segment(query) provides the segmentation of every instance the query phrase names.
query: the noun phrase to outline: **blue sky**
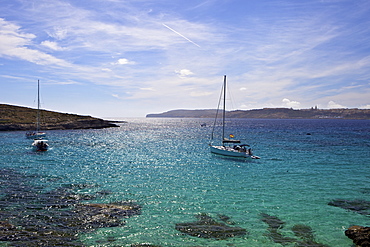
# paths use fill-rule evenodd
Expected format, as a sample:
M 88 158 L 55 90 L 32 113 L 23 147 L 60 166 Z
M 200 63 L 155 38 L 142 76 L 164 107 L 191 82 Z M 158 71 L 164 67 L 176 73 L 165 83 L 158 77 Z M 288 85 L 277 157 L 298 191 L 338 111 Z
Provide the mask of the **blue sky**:
M 301 109 L 317 106 L 321 108 L 370 108 L 370 0 L 203 0 L 132 0 L 1 0 L 0 9 L 0 103 L 36 107 L 37 79 L 41 82 L 42 107 L 49 110 L 101 117 L 138 117 L 174 109 L 207 109 L 216 108 L 223 79 L 223 75 L 227 75 L 232 102 L 228 104 L 230 109 L 257 109 L 267 107 L 289 107 Z

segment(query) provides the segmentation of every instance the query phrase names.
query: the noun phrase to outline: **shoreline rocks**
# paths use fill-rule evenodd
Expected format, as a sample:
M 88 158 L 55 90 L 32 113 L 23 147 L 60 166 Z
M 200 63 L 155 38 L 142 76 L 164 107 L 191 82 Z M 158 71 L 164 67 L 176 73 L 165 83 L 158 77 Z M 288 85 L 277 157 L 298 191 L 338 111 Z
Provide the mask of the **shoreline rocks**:
M 57 130 L 78 129 L 99 129 L 115 127 L 119 127 L 119 126 L 111 122 L 105 120 L 99 119 L 95 120 L 91 120 L 77 121 L 73 122 L 73 121 L 65 123 L 51 124 L 44 125 L 42 126 L 42 130 Z M 0 131 L 31 131 L 35 129 L 34 124 L 0 124 Z
M 370 245 L 370 227 L 356 226 L 352 226 L 345 231 L 345 235 L 349 238 L 352 239 L 354 244 L 356 244 L 357 247 L 369 247 Z

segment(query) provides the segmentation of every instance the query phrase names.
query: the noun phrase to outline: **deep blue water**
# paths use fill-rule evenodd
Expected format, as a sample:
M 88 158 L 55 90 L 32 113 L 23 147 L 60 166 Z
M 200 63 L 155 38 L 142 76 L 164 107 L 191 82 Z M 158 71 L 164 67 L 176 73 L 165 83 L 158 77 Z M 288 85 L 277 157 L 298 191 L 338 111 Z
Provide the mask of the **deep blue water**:
M 105 227 L 77 234 L 80 242 L 87 246 L 129 246 L 136 243 L 147 243 L 164 246 L 281 246 L 269 234 L 269 227 L 262 219 L 263 214 L 277 217 L 286 224 L 278 230 L 281 235 L 298 239 L 291 230 L 294 225 L 305 225 L 312 228 L 316 242 L 334 247 L 351 246 L 352 242 L 343 233 L 351 225 L 370 225 L 370 216 L 328 205 L 332 201 L 337 199 L 370 201 L 370 120 L 275 120 L 239 119 L 228 121 L 229 132 L 251 145 L 255 155 L 261 156 L 261 160 L 248 160 L 218 156 L 209 152 L 208 144 L 214 119 L 129 119 L 118 128 L 90 130 L 47 131 L 51 149 L 44 153 L 34 153 L 31 148 L 32 141 L 25 139 L 24 132 L 0 132 L 0 171 L 7 174 L 0 182 L 0 211 L 22 210 L 26 199 L 6 201 L 13 188 L 19 194 L 30 192 L 44 196 L 49 192 L 68 185 L 77 187 L 77 192 L 84 195 L 100 195 L 80 203 L 111 203 L 123 201 L 133 201 L 142 207 L 142 213 L 125 219 L 126 225 L 117 227 Z M 234 226 L 247 229 L 246 235 L 220 240 L 193 237 L 182 233 L 174 228 L 177 223 L 192 222 L 197 220 L 194 215 L 204 213 L 219 221 L 218 215 L 228 215 Z M 25 221 L 10 220 L 3 212 L 0 220 L 21 223 Z M 201 127 L 201 123 L 207 123 L 207 127 Z M 293 242 L 285 246 L 295 246 Z M 3 240 L 0 245 L 7 245 Z

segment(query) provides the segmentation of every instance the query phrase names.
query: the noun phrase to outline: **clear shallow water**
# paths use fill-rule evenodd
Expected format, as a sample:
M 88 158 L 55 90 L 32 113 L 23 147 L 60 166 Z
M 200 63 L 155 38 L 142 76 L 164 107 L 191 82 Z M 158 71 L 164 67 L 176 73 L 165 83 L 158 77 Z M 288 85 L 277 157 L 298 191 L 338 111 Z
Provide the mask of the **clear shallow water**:
M 11 169 L 29 178 L 29 186 L 43 193 L 67 184 L 80 184 L 89 185 L 80 188 L 79 193 L 93 194 L 100 191 L 110 192 L 88 202 L 93 203 L 112 203 L 131 199 L 142 206 L 142 214 L 125 219 L 126 226 L 103 228 L 87 233 L 80 233 L 79 238 L 87 246 L 129 246 L 135 243 L 147 243 L 164 246 L 282 246 L 268 238 L 268 225 L 261 220 L 261 212 L 277 217 L 287 223 L 280 231 L 284 236 L 295 237 L 291 230 L 294 225 L 301 224 L 309 226 L 313 229 L 316 241 L 334 247 L 351 246 L 352 242 L 344 234 L 344 230 L 352 225 L 370 225 L 370 217 L 328 205 L 333 199 L 360 199 L 370 201 L 370 121 L 340 120 L 262 120 L 238 119 L 228 123 L 231 133 L 250 144 L 261 160 L 245 160 L 222 157 L 210 153 L 208 145 L 213 119 L 128 119 L 128 123 L 122 124 L 120 128 L 95 130 L 47 131 L 51 148 L 48 152 L 40 154 L 32 152 L 30 146 L 32 141 L 25 139 L 23 132 L 0 132 L 0 169 Z M 206 213 L 218 221 L 218 214 L 230 216 L 234 226 L 245 228 L 249 233 L 244 236 L 222 240 L 195 238 L 175 230 L 176 223 L 192 222 L 198 220 L 193 216 L 200 213 Z M 200 123 L 207 123 L 207 127 L 200 127 Z M 1 189 L 5 188 L 5 184 L 1 184 Z

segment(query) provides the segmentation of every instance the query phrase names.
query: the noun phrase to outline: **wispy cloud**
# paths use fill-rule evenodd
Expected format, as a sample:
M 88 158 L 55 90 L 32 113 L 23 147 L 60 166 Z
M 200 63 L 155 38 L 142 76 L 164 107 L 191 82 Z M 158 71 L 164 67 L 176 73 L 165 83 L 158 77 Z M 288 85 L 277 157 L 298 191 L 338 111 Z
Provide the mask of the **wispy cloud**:
M 71 67 L 71 64 L 63 60 L 43 52 L 36 49 L 29 48 L 29 46 L 35 45 L 33 40 L 37 37 L 35 35 L 21 31 L 20 26 L 17 25 L 0 18 L 0 56 L 2 56 L 24 60 L 37 64 L 42 65 L 56 65 L 64 67 Z

